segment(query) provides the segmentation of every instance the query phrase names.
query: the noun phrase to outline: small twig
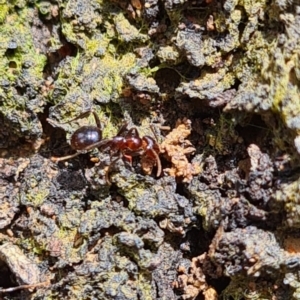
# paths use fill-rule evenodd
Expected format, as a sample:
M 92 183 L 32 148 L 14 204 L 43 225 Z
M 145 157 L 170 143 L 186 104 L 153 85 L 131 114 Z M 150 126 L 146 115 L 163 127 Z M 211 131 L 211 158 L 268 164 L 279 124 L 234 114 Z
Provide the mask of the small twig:
M 0 288 L 0 293 L 8 293 L 23 289 L 30 289 L 39 287 L 47 285 L 51 284 L 50 283 L 50 281 L 46 281 L 44 282 L 28 285 L 22 285 L 15 287 L 8 288 L 6 289 Z
M 169 131 L 171 130 L 171 127 L 170 126 L 158 125 L 154 125 L 157 127 L 162 130 Z

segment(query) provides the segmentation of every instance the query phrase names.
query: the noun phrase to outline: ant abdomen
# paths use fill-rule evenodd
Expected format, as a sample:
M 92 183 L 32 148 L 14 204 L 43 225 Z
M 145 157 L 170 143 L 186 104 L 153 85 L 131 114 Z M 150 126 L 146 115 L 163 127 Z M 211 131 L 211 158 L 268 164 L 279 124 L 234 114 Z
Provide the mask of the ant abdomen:
M 84 150 L 88 147 L 97 143 L 102 140 L 102 133 L 100 129 L 98 127 L 94 126 L 85 126 L 78 128 L 73 134 L 71 138 L 71 147 L 75 150 Z

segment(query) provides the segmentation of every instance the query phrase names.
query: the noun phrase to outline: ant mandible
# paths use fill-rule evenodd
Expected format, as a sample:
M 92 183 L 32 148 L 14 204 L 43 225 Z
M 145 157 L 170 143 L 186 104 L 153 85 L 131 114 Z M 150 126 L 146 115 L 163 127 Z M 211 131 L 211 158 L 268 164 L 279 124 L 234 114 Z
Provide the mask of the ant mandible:
M 111 158 L 116 157 L 109 165 L 107 173 L 108 173 L 112 165 L 120 158 L 126 158 L 131 164 L 132 160 L 132 156 L 137 156 L 139 155 L 153 162 L 153 165 L 157 165 L 157 178 L 161 175 L 162 170 L 161 163 L 159 156 L 159 146 L 153 138 L 149 136 L 140 137 L 138 132 L 135 127 L 128 129 L 128 125 L 126 122 L 120 129 L 116 136 L 109 139 L 102 139 L 101 121 L 94 111 L 90 110 L 65 123 L 58 123 L 51 119 L 47 119 L 48 122 L 55 127 L 59 127 L 61 125 L 69 123 L 92 113 L 94 117 L 97 126 L 83 126 L 79 128 L 72 134 L 70 142 L 71 146 L 76 152 L 74 154 L 62 157 L 52 157 L 51 160 L 55 162 L 63 161 L 77 156 L 85 152 L 98 148 L 99 151 L 109 150 Z

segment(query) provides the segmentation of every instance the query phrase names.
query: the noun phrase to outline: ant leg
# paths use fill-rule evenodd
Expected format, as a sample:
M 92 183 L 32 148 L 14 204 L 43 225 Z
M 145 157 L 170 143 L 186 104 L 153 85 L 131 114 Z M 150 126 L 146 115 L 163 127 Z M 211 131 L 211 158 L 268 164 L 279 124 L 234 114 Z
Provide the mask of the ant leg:
M 67 160 L 75 157 L 83 153 L 80 152 L 77 152 L 74 154 L 62 157 L 52 157 L 50 158 L 52 162 L 57 162 Z
M 153 124 L 150 124 L 150 128 L 154 136 L 156 141 L 158 142 L 158 138 L 156 134 L 155 129 Z
M 46 121 L 54 127 L 62 127 L 60 126 L 64 123 L 59 123 L 49 118 L 47 118 Z
M 111 143 L 111 140 L 109 139 L 104 139 L 97 142 L 96 142 L 84 148 L 85 151 L 89 151 L 95 149 L 93 148 L 98 148 L 99 151 L 101 151 L 105 150 L 110 147 Z
M 53 120 L 49 118 L 46 119 L 48 123 L 54 126 L 55 127 L 60 127 L 60 125 L 62 125 L 70 123 L 81 118 L 83 118 L 91 114 L 91 113 L 95 114 L 94 113 L 92 110 L 89 110 L 72 119 L 66 122 L 60 123 Z M 97 126 L 98 124 L 96 120 Z
M 125 136 L 125 138 L 135 138 L 139 139 L 140 137 L 138 132 L 136 128 L 134 127 L 129 130 L 128 131 Z
M 157 166 L 157 172 L 156 176 L 159 177 L 161 175 L 162 169 L 161 162 L 159 157 L 156 151 L 152 149 L 150 149 L 151 152 L 155 158 Z
M 111 182 L 109 176 L 110 171 L 112 167 L 121 157 L 122 156 L 121 153 L 119 153 L 117 158 L 116 158 L 112 161 L 111 162 L 108 167 L 105 175 L 106 182 L 110 185 L 111 185 Z
M 128 155 L 127 155 L 123 153 L 123 157 L 125 158 L 128 163 L 129 161 L 130 166 L 132 166 L 132 156 Z
M 152 137 L 148 136 L 144 136 L 143 138 L 143 142 L 146 144 L 144 148 L 144 153 L 143 155 L 147 156 L 152 159 L 155 159 L 157 167 L 157 176 L 158 178 L 161 174 L 162 170 L 161 161 L 158 154 L 160 151 L 159 146 Z
M 93 113 L 96 124 L 99 129 L 102 130 L 101 125 L 100 119 L 99 118 L 97 114 L 92 110 L 91 112 Z
M 85 148 L 84 151 L 86 152 L 95 148 L 98 148 L 99 152 L 101 148 L 109 147 L 109 143 L 110 141 L 109 139 L 105 139 L 90 145 Z M 77 152 L 75 153 L 67 156 L 61 157 L 51 157 L 51 161 L 56 162 L 67 160 L 75 157 L 81 154 L 84 154 L 84 152 Z
M 122 126 L 118 132 L 116 136 L 121 136 L 123 133 L 128 131 L 128 122 L 125 122 Z
M 169 131 L 171 130 L 170 126 L 156 125 L 155 126 L 152 124 L 150 124 L 150 128 L 157 142 L 158 142 L 158 138 L 157 135 L 155 131 L 155 127 L 159 128 L 160 130 Z
M 161 161 L 157 152 L 153 149 L 149 149 L 155 158 L 157 166 L 157 177 L 159 177 L 161 175 L 162 171 Z M 153 133 L 156 140 L 158 143 L 158 138 L 155 131 L 154 126 L 153 124 L 150 124 L 150 128 L 152 132 Z M 159 128 L 162 130 L 170 130 L 170 127 L 168 126 L 164 126 L 160 125 Z M 158 148 L 159 150 L 159 145 Z

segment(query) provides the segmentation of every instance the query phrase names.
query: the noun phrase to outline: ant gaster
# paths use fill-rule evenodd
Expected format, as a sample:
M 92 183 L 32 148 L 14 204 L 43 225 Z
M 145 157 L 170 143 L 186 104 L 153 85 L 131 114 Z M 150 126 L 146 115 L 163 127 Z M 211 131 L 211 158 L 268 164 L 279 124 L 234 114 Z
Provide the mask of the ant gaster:
M 109 150 L 111 158 L 116 157 L 109 165 L 107 173 L 108 173 L 111 166 L 120 158 L 126 158 L 131 164 L 132 160 L 132 156 L 137 156 L 139 155 L 153 161 L 153 165 L 157 165 L 157 176 L 160 176 L 162 171 L 161 162 L 159 156 L 159 146 L 153 138 L 149 136 L 140 137 L 138 132 L 135 127 L 128 129 L 128 125 L 126 122 L 120 129 L 116 136 L 109 139 L 102 139 L 102 134 L 101 125 L 98 115 L 93 111 L 88 111 L 65 123 L 58 123 L 50 119 L 46 120 L 53 126 L 58 127 L 63 124 L 69 123 L 73 121 L 93 113 L 94 118 L 97 126 L 83 126 L 79 128 L 72 134 L 70 143 L 72 148 L 77 151 L 74 154 L 62 157 L 52 157 L 51 160 L 55 162 L 63 161 L 77 156 L 84 152 L 97 148 L 101 151 Z
M 55 127 L 60 127 L 60 125 L 67 124 L 71 122 L 81 118 L 87 116 L 92 112 L 97 126 L 83 126 L 79 128 L 72 134 L 70 142 L 71 146 L 76 152 L 74 154 L 62 157 L 51 157 L 51 161 L 57 162 L 67 160 L 75 157 L 85 152 L 101 146 L 102 144 L 102 133 L 100 119 L 94 111 L 88 111 L 67 122 L 63 123 L 58 123 L 51 119 L 47 118 L 48 123 Z

